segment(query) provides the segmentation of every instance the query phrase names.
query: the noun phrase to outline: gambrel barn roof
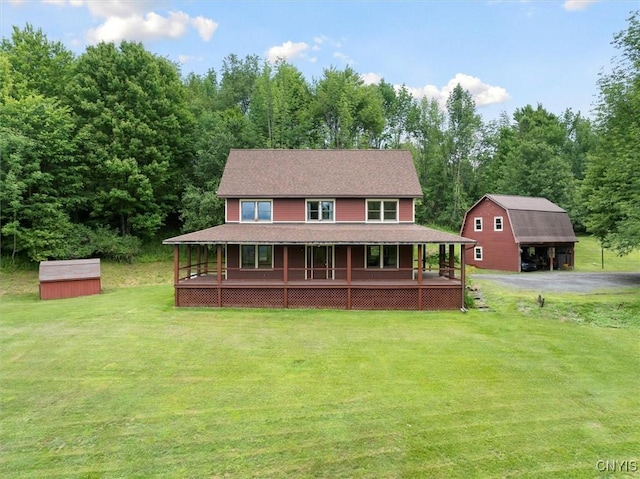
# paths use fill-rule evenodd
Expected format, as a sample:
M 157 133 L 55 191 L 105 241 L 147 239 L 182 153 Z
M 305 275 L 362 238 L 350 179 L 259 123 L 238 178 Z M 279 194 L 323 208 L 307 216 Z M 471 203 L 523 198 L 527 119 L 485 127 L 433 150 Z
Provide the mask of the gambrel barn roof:
M 407 150 L 339 150 L 231 149 L 217 193 L 221 198 L 268 198 L 289 197 L 324 198 L 347 197 L 378 198 L 421 198 L 423 194 L 416 172 L 411 153 Z
M 505 210 L 510 221 L 514 237 L 517 243 L 563 243 L 578 242 L 568 212 L 545 198 L 487 194 L 472 206 L 467 213 L 465 220 L 479 203 L 486 198 L 490 200 Z

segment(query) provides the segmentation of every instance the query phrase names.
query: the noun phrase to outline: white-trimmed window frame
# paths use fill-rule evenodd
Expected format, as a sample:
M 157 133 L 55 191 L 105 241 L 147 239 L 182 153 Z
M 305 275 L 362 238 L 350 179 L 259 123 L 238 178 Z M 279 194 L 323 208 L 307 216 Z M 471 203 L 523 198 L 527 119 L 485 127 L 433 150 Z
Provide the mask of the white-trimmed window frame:
M 477 261 L 483 261 L 483 250 L 482 246 L 475 246 L 474 249 L 474 260 Z
M 399 244 L 372 244 L 368 245 L 365 245 L 364 264 L 365 269 L 378 269 L 395 270 L 399 269 L 399 253 L 400 251 Z M 388 247 L 393 245 L 396 249 L 395 267 L 388 266 L 384 267 L 384 247 Z M 380 261 L 378 266 L 369 266 L 368 262 L 369 256 L 369 247 L 380 247 Z
M 474 231 L 477 232 L 482 232 L 483 230 L 483 218 L 481 217 L 474 217 Z
M 240 269 L 251 270 L 270 270 L 274 269 L 274 245 L 270 244 L 241 244 L 239 250 L 239 265 Z M 259 255 L 259 247 L 266 246 L 271 248 L 271 262 L 270 266 L 260 266 Z M 243 266 L 243 247 L 251 245 L 254 249 L 254 267 Z
M 366 199 L 365 206 L 365 219 L 367 223 L 398 223 L 400 214 L 399 215 L 399 210 L 400 204 L 399 199 L 395 198 L 374 198 L 370 199 Z M 384 219 L 384 202 L 394 202 L 396 206 L 395 211 L 395 219 Z M 380 203 L 380 219 L 369 219 L 369 204 L 376 202 Z
M 499 232 L 503 231 L 504 229 L 504 218 L 501 216 L 495 216 L 494 219 L 494 231 Z M 499 228 L 498 226 L 499 223 Z
M 239 200 L 239 222 L 244 223 L 273 223 L 273 199 L 258 199 L 244 198 Z M 254 219 L 251 220 L 243 219 L 243 203 L 250 203 L 252 202 L 255 204 L 254 209 Z M 270 215 L 269 220 L 259 219 L 259 210 L 258 203 L 269 203 L 270 207 Z
M 310 223 L 335 223 L 336 211 L 336 203 L 335 199 L 329 198 L 311 198 L 305 200 L 305 222 Z M 330 219 L 322 219 L 322 213 L 321 204 L 324 202 L 328 202 L 332 203 L 332 210 L 331 208 L 332 218 Z M 309 219 L 309 203 L 312 203 L 317 201 L 319 209 L 319 219 Z

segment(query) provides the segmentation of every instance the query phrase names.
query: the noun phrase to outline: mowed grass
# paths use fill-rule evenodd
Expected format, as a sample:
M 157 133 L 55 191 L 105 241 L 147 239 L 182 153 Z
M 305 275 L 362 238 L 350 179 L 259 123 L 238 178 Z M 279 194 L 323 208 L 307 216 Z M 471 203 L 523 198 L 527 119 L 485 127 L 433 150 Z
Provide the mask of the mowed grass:
M 631 271 L 636 272 L 640 272 L 640 248 L 624 256 L 619 256 L 613 251 L 609 249 L 602 249 L 599 241 L 594 236 L 578 236 L 579 241 L 575 246 L 575 270 L 583 272 L 627 272 Z
M 6 294 L 0 299 L 0 375 L 1 379 L 0 476 L 9 478 L 284 477 L 367 477 L 466 478 L 539 477 L 557 478 L 638 476 L 633 472 L 602 472 L 597 461 L 638 461 L 640 438 L 640 331 L 632 328 L 613 329 L 528 315 L 509 303 L 497 304 L 492 312 L 366 312 L 287 310 L 174 309 L 171 284 L 107 288 L 101 296 L 39 302 L 36 293 Z

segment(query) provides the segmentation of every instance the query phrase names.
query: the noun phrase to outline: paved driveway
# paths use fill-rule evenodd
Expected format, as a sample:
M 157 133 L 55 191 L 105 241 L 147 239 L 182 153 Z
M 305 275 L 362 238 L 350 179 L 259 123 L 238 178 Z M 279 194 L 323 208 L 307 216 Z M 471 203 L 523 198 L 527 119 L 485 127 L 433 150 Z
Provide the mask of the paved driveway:
M 542 271 L 538 272 L 503 274 L 475 274 L 471 276 L 473 278 L 496 281 L 521 289 L 543 292 L 577 292 L 586 293 L 603 289 L 633 287 L 640 288 L 640 272 L 636 273 L 585 273 L 566 271 Z

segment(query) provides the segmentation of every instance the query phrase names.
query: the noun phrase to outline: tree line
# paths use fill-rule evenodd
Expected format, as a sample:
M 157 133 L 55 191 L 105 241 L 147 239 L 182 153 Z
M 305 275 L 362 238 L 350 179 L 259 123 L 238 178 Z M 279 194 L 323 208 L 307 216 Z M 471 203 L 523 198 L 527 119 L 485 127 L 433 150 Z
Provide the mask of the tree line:
M 297 68 L 283 60 L 270 64 L 253 55 L 242 58 L 229 54 L 218 71 L 182 76 L 177 65 L 134 42 L 98 43 L 76 56 L 61 43 L 48 40 L 45 34 L 28 24 L 0 42 L 0 210 L 2 255 L 36 260 L 99 256 L 130 259 L 144 242 L 170 230 L 192 231 L 224 222 L 224 205 L 215 194 L 230 148 L 362 148 L 411 149 L 424 194 L 416 213 L 417 222 L 458 230 L 466 209 L 486 193 L 543 196 L 567 209 L 577 231 L 590 231 L 621 254 L 640 246 L 640 179 L 637 168 L 640 145 L 640 39 L 639 12 L 629 17 L 629 26 L 612 40 L 622 54 L 599 80 L 600 95 L 593 120 L 569 109 L 556 115 L 540 105 L 526 105 L 495 121 L 483 122 L 470 93 L 457 84 L 443 108 L 434 99 L 413 97 L 405 86 L 398 88 L 384 81 L 368 86 L 353 68 L 326 68 L 320 78 L 307 81 Z

